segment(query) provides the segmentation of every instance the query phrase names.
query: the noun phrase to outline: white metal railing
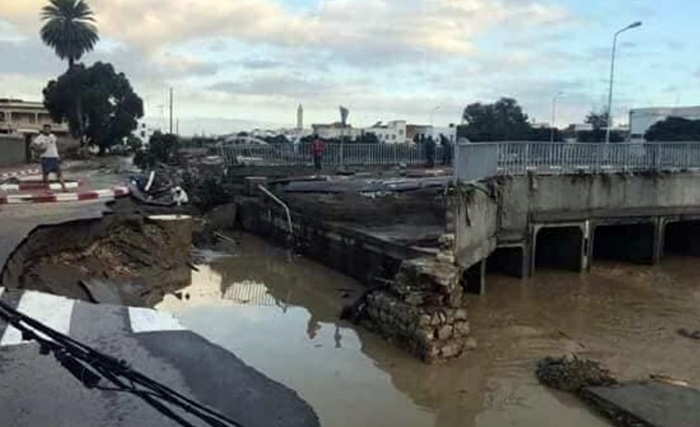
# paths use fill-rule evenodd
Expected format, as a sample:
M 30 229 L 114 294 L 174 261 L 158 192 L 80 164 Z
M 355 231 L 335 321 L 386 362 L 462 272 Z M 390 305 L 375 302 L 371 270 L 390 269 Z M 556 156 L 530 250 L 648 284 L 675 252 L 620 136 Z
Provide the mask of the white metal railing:
M 324 165 L 331 166 L 404 165 L 422 165 L 427 163 L 427 158 L 425 146 L 417 144 L 358 144 L 352 143 L 342 144 L 325 144 L 322 159 Z M 271 166 L 308 166 L 313 165 L 313 158 L 311 154 L 310 144 L 270 144 L 268 145 L 229 145 L 221 147 L 221 154 L 228 166 L 248 166 L 252 165 Z M 451 161 L 453 147 L 446 148 L 438 144 L 435 153 L 435 164 L 439 165 L 445 160 Z M 447 160 L 444 155 L 446 149 L 450 151 Z
M 529 173 L 554 174 L 655 171 L 660 170 L 680 170 L 700 168 L 700 142 L 616 143 L 609 144 L 593 143 L 502 142 L 504 143 L 459 143 L 455 150 L 455 178 L 464 182 L 476 180 L 498 175 L 519 175 Z

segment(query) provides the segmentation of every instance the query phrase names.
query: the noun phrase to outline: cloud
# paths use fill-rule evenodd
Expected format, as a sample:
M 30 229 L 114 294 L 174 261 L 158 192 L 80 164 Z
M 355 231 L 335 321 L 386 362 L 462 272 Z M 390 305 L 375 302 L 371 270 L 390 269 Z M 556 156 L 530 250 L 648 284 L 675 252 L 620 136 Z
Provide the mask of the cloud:
M 245 59 L 239 62 L 241 66 L 248 69 L 261 70 L 280 68 L 286 64 L 282 61 L 267 59 L 258 58 L 256 59 Z
M 300 76 L 295 76 L 283 74 L 258 74 L 253 77 L 235 81 L 222 81 L 211 85 L 208 89 L 214 91 L 223 92 L 234 95 L 262 95 L 283 96 L 298 99 L 318 97 L 329 92 L 331 87 L 328 83 L 320 79 L 311 79 Z
M 260 43 L 291 48 L 305 48 L 328 53 L 353 63 L 365 56 L 373 63 L 384 57 L 394 61 L 410 59 L 420 55 L 462 55 L 474 53 L 476 38 L 496 26 L 517 32 L 526 27 L 552 26 L 571 19 L 564 8 L 536 1 L 511 0 L 321 0 L 315 7 L 302 11 L 288 9 L 278 0 L 170 0 L 165 10 L 162 0 L 90 0 L 102 35 L 148 52 L 158 51 L 165 48 L 194 40 L 226 37 L 250 44 Z M 33 33 L 39 29 L 38 13 L 44 1 L 25 0 L 0 6 L 0 15 L 27 30 L 27 22 Z

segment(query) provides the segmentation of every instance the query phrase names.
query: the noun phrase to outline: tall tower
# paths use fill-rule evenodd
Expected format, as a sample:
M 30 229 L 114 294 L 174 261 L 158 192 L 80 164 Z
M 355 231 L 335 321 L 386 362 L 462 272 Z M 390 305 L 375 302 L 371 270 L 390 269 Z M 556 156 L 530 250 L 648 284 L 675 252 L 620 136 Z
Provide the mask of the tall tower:
M 302 104 L 299 104 L 297 111 L 297 129 L 302 131 L 303 127 L 303 116 L 304 112 Z

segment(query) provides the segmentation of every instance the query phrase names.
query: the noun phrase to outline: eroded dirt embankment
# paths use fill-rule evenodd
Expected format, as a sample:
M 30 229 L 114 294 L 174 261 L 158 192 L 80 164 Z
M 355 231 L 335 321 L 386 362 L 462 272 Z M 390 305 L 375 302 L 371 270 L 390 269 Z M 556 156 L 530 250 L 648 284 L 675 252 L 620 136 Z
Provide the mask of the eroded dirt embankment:
M 139 306 L 151 306 L 160 301 L 165 294 L 187 285 L 190 279 L 190 270 L 187 265 L 190 249 L 191 235 L 177 236 L 178 231 L 170 225 L 136 213 L 114 213 L 101 219 L 77 221 L 51 226 L 41 226 L 33 230 L 8 260 L 2 271 L 2 282 L 8 289 L 20 289 L 35 290 L 82 300 L 96 302 L 93 294 L 81 281 L 98 280 L 115 293 L 124 305 Z

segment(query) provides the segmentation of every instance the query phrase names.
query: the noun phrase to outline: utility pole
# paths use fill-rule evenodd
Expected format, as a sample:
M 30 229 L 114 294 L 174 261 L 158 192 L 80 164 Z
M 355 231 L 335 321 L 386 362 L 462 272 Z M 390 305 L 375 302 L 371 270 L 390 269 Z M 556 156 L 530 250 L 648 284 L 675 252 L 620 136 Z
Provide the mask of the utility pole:
M 171 87 L 169 91 L 169 133 L 173 135 L 173 88 Z
M 176 134 L 179 135 L 179 118 L 177 118 L 176 121 Z

